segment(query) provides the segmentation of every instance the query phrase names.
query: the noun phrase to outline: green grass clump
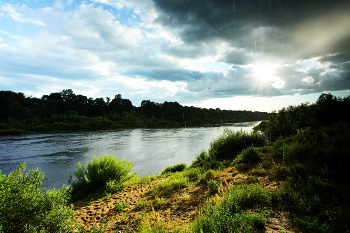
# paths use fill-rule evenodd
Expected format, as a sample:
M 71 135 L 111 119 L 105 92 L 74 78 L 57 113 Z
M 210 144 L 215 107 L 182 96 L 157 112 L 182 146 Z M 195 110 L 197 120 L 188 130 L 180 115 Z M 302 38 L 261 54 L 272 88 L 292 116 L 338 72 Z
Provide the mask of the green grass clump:
M 141 209 L 145 207 L 151 203 L 151 201 L 149 200 L 144 200 L 146 201 L 141 201 L 137 203 L 136 204 L 135 209 Z
M 92 161 L 87 163 L 85 167 L 79 162 L 77 165 L 77 170 L 73 172 L 73 177 L 70 173 L 70 178 L 68 182 L 72 185 L 72 194 L 74 200 L 86 197 L 92 194 L 107 192 L 115 192 L 119 190 L 123 187 L 124 182 L 128 181 L 135 175 L 131 173 L 131 170 L 133 165 L 131 161 L 120 160 L 113 156 L 109 155 L 104 155 L 99 158 L 93 155 Z
M 183 188 L 189 185 L 189 178 L 184 175 L 184 173 L 177 173 L 173 175 L 169 178 L 169 179 L 160 183 L 156 186 L 150 190 L 149 189 L 148 193 L 156 196 L 160 194 L 164 193 L 172 189 L 176 189 L 178 190 Z
M 164 169 L 161 173 L 161 175 L 163 175 L 169 173 L 179 172 L 184 171 L 187 167 L 187 165 L 183 163 L 179 164 L 173 166 L 170 166 Z
M 257 213 L 252 214 L 247 212 L 247 209 L 251 208 L 259 204 L 269 203 L 269 195 L 260 186 L 252 185 L 253 186 L 241 187 L 234 187 L 227 192 L 223 200 L 217 203 L 211 202 L 209 203 L 195 222 L 193 226 L 193 232 L 197 233 L 206 232 L 218 232 L 216 233 L 225 232 L 253 232 L 264 227 L 266 220 L 263 214 Z
M 130 203 L 117 202 L 115 205 L 114 210 L 118 211 L 119 212 L 127 211 L 129 204 Z
M 68 205 L 69 195 L 69 189 L 66 185 L 59 189 L 50 189 L 46 191 L 42 188 L 45 175 L 38 168 L 30 170 L 26 173 L 23 172 L 26 168 L 26 164 L 20 164 L 18 168 L 7 175 L 3 175 L 0 169 L 0 232 L 76 232 L 77 226 L 73 217 L 74 216 L 73 207 Z

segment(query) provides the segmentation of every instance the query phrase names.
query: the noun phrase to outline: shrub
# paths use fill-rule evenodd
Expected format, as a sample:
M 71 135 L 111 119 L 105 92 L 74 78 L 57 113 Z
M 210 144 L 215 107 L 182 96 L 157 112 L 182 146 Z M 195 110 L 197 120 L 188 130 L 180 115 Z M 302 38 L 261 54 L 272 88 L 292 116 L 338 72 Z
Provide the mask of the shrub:
M 183 163 L 179 164 L 173 166 L 170 166 L 165 169 L 161 172 L 161 175 L 163 175 L 167 173 L 171 173 L 183 171 L 187 168 L 187 165 Z
M 219 190 L 218 189 L 220 188 L 220 182 L 219 182 L 215 180 L 208 180 L 207 183 L 208 188 L 211 192 L 215 192 Z
M 206 170 L 210 169 L 211 165 L 213 162 L 209 156 L 207 152 L 203 151 L 201 153 L 197 155 L 195 160 L 192 162 L 191 167 L 196 167 L 201 168 L 205 170 Z
M 217 139 L 210 143 L 210 147 L 208 153 L 210 158 L 214 160 L 222 161 L 223 160 L 234 159 L 243 149 L 254 146 L 262 146 L 266 143 L 266 138 L 263 134 L 255 133 L 248 133 L 241 131 L 236 132 L 229 130 L 225 130 L 223 135 Z
M 247 148 L 242 150 L 240 155 L 237 158 L 238 161 L 249 165 L 254 165 L 260 161 L 261 159 L 261 155 L 260 151 L 257 148 L 251 147 Z
M 69 198 L 69 189 L 66 185 L 60 189 L 52 189 L 45 191 L 42 186 L 46 175 L 38 169 L 29 170 L 25 175 L 23 171 L 26 169 L 26 164 L 24 163 L 19 165 L 17 170 L 13 171 L 7 175 L 3 175 L 0 170 L 0 224 L 1 232 L 72 232 L 76 230 L 75 222 L 73 218 L 74 214 L 72 206 L 68 206 L 67 202 Z
M 189 168 L 191 169 L 187 169 L 185 172 L 185 176 L 189 178 L 190 181 L 194 181 L 198 180 L 201 175 L 201 170 L 198 168 Z
M 109 155 L 104 155 L 99 158 L 93 156 L 91 163 L 87 162 L 86 166 L 83 166 L 79 161 L 77 164 L 77 170 L 73 172 L 74 178 L 70 173 L 70 178 L 68 182 L 72 185 L 72 191 L 73 199 L 85 197 L 91 194 L 107 191 L 116 191 L 122 188 L 124 183 L 125 182 L 130 179 L 135 175 L 131 173 L 132 165 L 133 167 L 132 161 L 120 160 L 113 156 Z
M 210 181 L 208 180 L 214 179 L 215 173 L 215 171 L 210 169 L 210 171 L 209 169 L 206 173 L 205 171 L 204 177 L 203 177 L 205 181 Z

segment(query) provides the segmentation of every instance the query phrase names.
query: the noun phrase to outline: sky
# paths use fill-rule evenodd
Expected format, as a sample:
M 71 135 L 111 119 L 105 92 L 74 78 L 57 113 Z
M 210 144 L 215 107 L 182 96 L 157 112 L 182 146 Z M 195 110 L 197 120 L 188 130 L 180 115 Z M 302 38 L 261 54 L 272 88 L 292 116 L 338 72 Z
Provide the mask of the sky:
M 345 0 L 187 0 L 11 0 L 0 1 L 0 90 L 9 90 L 40 98 L 44 95 L 70 88 L 76 93 L 94 98 L 103 97 L 113 98 L 118 93 L 125 99 L 130 99 L 134 106 L 140 106 L 142 100 L 150 100 L 155 102 L 174 101 L 186 106 L 271 112 L 292 105 L 315 102 L 321 93 L 329 93 L 341 97 L 350 96 L 350 1 Z

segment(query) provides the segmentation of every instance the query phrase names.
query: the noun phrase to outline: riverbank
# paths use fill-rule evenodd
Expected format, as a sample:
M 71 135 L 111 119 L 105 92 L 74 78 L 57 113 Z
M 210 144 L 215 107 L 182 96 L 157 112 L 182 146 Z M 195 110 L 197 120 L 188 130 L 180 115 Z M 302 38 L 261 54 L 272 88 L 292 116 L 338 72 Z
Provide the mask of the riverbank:
M 150 190 L 153 190 L 162 183 L 169 182 L 172 178 L 172 176 L 157 178 L 149 182 L 132 185 L 125 188 L 119 192 L 106 197 L 87 205 L 80 203 L 76 203 L 75 213 L 77 220 L 83 229 L 90 230 L 95 230 L 103 232 L 121 232 L 125 233 L 138 232 L 148 232 L 156 228 L 161 229 L 165 232 L 190 232 L 193 222 L 198 218 L 205 207 L 210 202 L 218 203 L 223 199 L 227 190 L 233 187 L 243 187 L 259 184 L 269 193 L 281 187 L 281 182 L 275 180 L 270 176 L 266 174 L 257 178 L 248 173 L 241 173 L 234 167 L 229 167 L 224 169 L 216 171 L 212 178 L 221 183 L 217 190 L 210 190 L 203 179 L 193 181 L 183 188 L 172 188 L 164 191 L 161 196 L 154 196 Z M 265 216 L 266 220 L 263 232 L 284 232 L 288 233 L 300 232 L 289 224 L 288 213 L 276 209 L 270 208 L 263 210 L 267 213 Z

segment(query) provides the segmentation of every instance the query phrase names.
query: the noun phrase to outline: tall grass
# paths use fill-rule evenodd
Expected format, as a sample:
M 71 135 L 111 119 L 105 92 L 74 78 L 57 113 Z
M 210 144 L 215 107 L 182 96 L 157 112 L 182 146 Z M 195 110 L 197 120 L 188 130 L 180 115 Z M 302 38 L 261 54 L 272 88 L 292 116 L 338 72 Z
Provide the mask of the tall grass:
M 193 226 L 193 232 L 197 233 L 206 232 L 226 233 L 235 232 L 253 232 L 264 227 L 266 219 L 262 214 L 256 213 L 248 213 L 248 209 L 254 207 L 259 204 L 269 203 L 269 197 L 262 187 L 255 185 L 244 187 L 233 187 L 225 195 L 223 200 L 217 203 L 211 202 L 206 206 L 202 213 L 195 222 Z

